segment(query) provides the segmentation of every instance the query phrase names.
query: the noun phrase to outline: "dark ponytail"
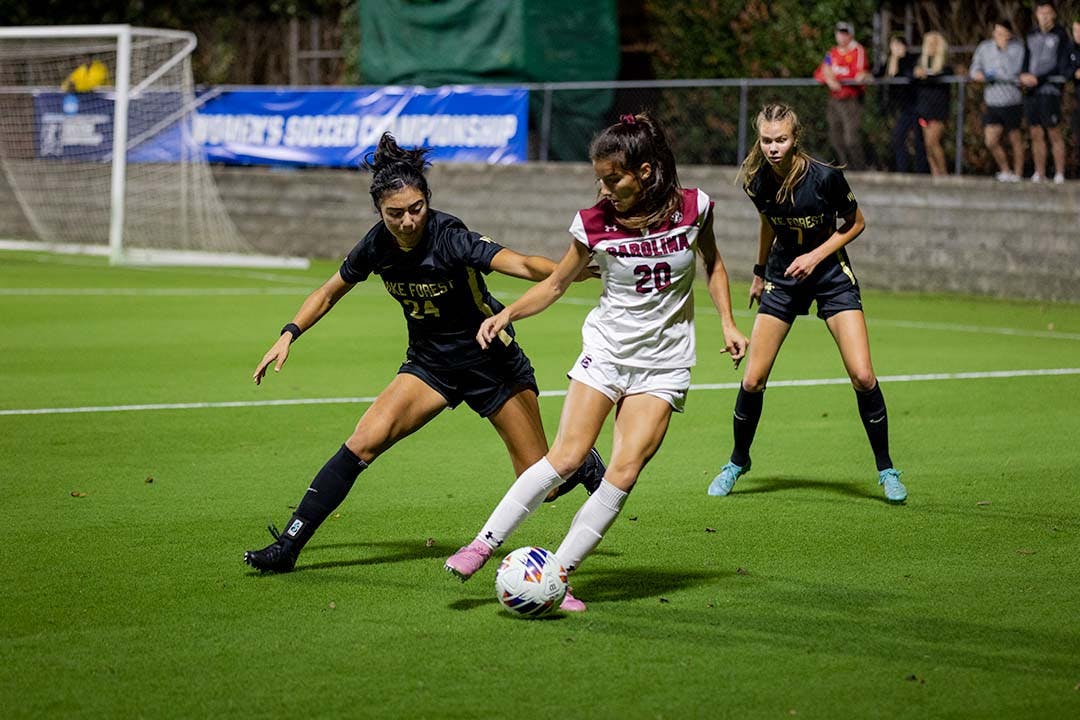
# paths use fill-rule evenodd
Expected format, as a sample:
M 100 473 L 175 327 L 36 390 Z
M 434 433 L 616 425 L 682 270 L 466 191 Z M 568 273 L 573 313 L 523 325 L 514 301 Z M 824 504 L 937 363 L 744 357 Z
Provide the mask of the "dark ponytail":
M 360 167 L 372 173 L 370 193 L 376 209 L 380 211 L 380 202 L 385 194 L 408 187 L 413 187 L 419 190 L 428 202 L 431 194 L 424 172 L 430 164 L 427 158 L 431 151 L 425 148 L 402 149 L 390 133 L 386 132 L 381 137 L 375 150 L 366 155 Z
M 626 170 L 634 172 L 644 163 L 649 163 L 652 169 L 651 175 L 642 181 L 643 192 L 635 207 L 631 209 L 633 215 L 619 219 L 626 227 L 641 229 L 657 225 L 663 222 L 681 207 L 681 187 L 679 183 L 674 156 L 663 130 L 660 125 L 644 112 L 636 115 L 623 115 L 619 122 L 603 130 L 592 142 L 589 155 L 591 160 L 606 159 L 616 160 Z

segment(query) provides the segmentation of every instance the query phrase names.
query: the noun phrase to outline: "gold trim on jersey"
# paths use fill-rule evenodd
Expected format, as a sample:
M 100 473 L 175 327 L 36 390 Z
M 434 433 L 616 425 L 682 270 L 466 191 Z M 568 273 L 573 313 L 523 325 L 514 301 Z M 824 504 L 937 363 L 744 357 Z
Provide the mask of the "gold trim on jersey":
M 485 302 L 479 287 L 478 279 L 474 268 L 470 267 L 467 270 L 467 276 L 469 284 L 476 307 L 484 313 L 485 317 L 490 317 L 495 314 L 491 307 Z M 504 330 L 499 332 L 499 338 L 505 346 L 511 345 L 514 339 Z
M 841 268 L 844 273 L 849 279 L 853 285 L 857 284 L 855 276 L 848 265 L 842 252 L 837 250 L 836 255 Z

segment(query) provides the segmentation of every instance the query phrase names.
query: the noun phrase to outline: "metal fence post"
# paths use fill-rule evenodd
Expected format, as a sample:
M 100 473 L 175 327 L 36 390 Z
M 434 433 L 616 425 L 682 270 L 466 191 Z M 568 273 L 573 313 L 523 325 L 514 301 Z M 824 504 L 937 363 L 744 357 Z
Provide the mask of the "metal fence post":
M 543 90 L 544 91 L 542 108 L 540 134 L 540 144 L 538 156 L 540 161 L 547 161 L 549 158 L 549 152 L 551 125 L 552 105 L 552 95 L 553 91 L 550 86 L 545 86 Z
M 955 166 L 954 173 L 958 176 L 962 174 L 964 149 L 964 127 L 966 96 L 966 89 L 965 78 L 960 76 L 958 86 L 958 100 L 957 105 Z
M 746 81 L 742 80 L 740 86 L 738 120 L 737 156 L 735 160 L 735 165 L 739 165 L 746 156 L 747 148 L 748 122 L 749 87 Z

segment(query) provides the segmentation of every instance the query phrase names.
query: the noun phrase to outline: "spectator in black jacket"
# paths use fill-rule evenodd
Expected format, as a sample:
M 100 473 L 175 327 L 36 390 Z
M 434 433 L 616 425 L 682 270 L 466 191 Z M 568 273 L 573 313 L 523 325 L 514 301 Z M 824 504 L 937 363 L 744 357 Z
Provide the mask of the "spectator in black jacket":
M 1075 19 L 1072 24 L 1072 36 L 1073 40 L 1069 58 L 1069 76 L 1074 80 L 1074 108 L 1071 120 L 1072 139 L 1079 166 L 1080 164 L 1080 19 Z
M 1027 92 L 1024 103 L 1031 134 L 1032 153 L 1035 167 L 1031 182 L 1040 182 L 1046 177 L 1047 167 L 1046 136 L 1049 136 L 1055 169 L 1054 183 L 1064 183 L 1065 147 L 1060 129 L 1062 93 L 1071 43 L 1063 27 L 1058 24 L 1055 4 L 1049 0 L 1038 0 L 1035 9 L 1037 27 L 1027 36 L 1026 51 L 1020 82 Z
M 893 121 L 891 136 L 891 147 L 894 157 L 894 171 L 899 172 L 911 172 L 924 173 L 928 171 L 925 148 L 916 109 L 915 87 L 911 84 L 918 56 L 910 54 L 909 46 L 902 36 L 897 35 L 890 39 L 888 60 L 874 73 L 877 77 L 889 80 L 906 80 L 908 84 L 892 84 L 883 86 L 886 113 Z M 909 145 L 909 138 L 913 146 L 913 154 Z

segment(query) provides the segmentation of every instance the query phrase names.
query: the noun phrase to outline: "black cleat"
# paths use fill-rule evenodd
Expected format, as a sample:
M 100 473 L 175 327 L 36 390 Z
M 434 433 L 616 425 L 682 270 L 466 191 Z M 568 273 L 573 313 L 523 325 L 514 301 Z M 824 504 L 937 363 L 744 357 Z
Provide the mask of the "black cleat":
M 606 466 L 598 451 L 592 447 L 583 467 L 589 467 L 590 469 L 586 476 L 582 478 L 581 482 L 589 496 L 595 493 L 604 477 L 606 470 Z
M 293 570 L 299 553 L 293 551 L 293 542 L 281 536 L 272 524 L 268 528 L 275 541 L 263 549 L 244 551 L 244 562 L 250 566 L 261 572 L 286 573 Z
M 606 466 L 597 450 L 593 447 L 589 452 L 582 466 L 569 478 L 555 490 L 554 494 L 547 497 L 544 502 L 552 502 L 580 485 L 584 487 L 588 495 L 592 495 L 598 487 L 606 471 Z

